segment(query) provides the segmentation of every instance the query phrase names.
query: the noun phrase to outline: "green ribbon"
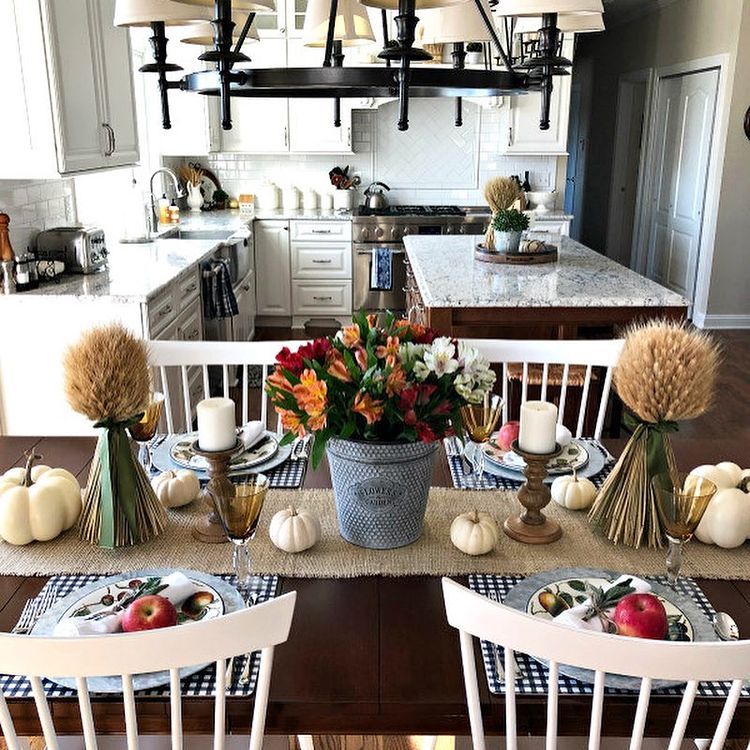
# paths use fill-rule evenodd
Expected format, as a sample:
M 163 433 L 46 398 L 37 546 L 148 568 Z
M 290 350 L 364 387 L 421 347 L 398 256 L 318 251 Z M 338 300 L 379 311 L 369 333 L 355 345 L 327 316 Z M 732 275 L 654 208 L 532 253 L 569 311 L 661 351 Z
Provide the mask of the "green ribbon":
M 634 414 L 627 412 L 623 415 L 625 426 L 634 431 L 634 437 L 645 431 L 647 470 L 650 479 L 660 474 L 668 473 L 671 469 L 668 459 L 665 438 L 670 433 L 677 432 L 679 428 L 677 422 L 664 420 L 656 423 L 646 421 L 641 419 Z
M 126 432 L 126 428 L 140 421 L 143 415 L 139 414 L 129 419 L 119 422 L 109 419 L 99 421 L 94 426 L 102 429 L 97 448 L 100 465 L 100 481 L 101 487 L 100 514 L 101 520 L 99 546 L 108 549 L 115 549 L 115 505 L 121 509 L 134 536 L 138 535 L 135 504 L 137 481 L 135 461 Z

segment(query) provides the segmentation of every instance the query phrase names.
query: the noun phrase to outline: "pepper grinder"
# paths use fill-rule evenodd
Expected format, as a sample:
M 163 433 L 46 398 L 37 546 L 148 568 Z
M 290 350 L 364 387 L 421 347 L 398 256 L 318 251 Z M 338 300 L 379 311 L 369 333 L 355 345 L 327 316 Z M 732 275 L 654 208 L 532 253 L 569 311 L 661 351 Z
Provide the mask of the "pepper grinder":
M 14 277 L 14 254 L 10 240 L 9 231 L 10 217 L 4 213 L 0 213 L 0 262 L 2 269 L 2 290 L 4 295 L 15 293 L 16 287 Z

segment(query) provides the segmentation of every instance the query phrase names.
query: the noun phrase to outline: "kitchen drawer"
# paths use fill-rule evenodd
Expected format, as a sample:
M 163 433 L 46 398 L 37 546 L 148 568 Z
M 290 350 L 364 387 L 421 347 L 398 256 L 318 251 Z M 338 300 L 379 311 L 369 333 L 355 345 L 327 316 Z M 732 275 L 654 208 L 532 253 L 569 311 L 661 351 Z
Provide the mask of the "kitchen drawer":
M 199 296 L 200 290 L 200 283 L 199 268 L 196 266 L 180 277 L 177 283 L 177 293 L 179 309 L 184 309 L 191 301 Z
M 176 318 L 178 306 L 175 296 L 175 285 L 171 284 L 169 286 L 147 301 L 149 331 L 151 338 L 157 338 L 159 332 Z
M 322 241 L 332 240 L 337 241 L 351 241 L 352 233 L 352 226 L 350 221 L 307 221 L 291 220 L 291 240 Z
M 296 279 L 351 279 L 351 244 L 347 242 L 292 242 L 292 277 Z
M 351 281 L 305 281 L 293 280 L 292 285 L 292 297 L 293 315 L 298 316 L 306 315 L 319 317 L 331 314 L 350 314 L 352 305 L 352 286 Z

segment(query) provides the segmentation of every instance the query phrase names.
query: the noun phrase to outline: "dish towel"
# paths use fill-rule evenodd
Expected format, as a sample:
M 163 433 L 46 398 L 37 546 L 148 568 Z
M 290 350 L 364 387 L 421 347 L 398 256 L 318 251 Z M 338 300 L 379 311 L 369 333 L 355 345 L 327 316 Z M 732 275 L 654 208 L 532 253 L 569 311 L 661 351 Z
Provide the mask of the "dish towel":
M 586 601 L 564 611 L 553 618 L 555 623 L 576 629 L 590 630 L 601 633 L 604 629 L 601 618 L 595 614 L 588 619 L 584 618 L 591 613 L 591 600 L 589 597 Z M 646 581 L 635 576 L 623 575 L 607 585 L 602 586 L 602 590 L 606 592 L 615 586 L 629 581 L 629 585 L 634 589 L 634 593 L 647 593 L 651 591 L 651 585 Z M 614 611 L 614 607 L 605 610 L 604 615 L 611 616 Z
M 203 297 L 203 309 L 204 317 L 211 320 L 229 318 L 239 314 L 237 301 L 232 288 L 228 261 L 224 259 L 217 259 L 204 263 L 202 271 Z
M 122 630 L 121 623 L 126 607 L 120 602 L 112 607 L 108 612 L 104 610 L 91 617 L 77 619 L 65 618 L 54 627 L 54 635 L 61 637 L 75 637 L 87 635 L 98 635 L 114 633 Z M 158 591 L 159 595 L 169 599 L 176 607 L 197 591 L 195 586 L 182 572 L 175 572 L 161 579 L 162 588 Z
M 393 286 L 392 277 L 393 279 L 392 269 L 393 257 L 390 249 L 385 247 L 377 247 L 372 249 L 371 266 L 371 274 L 370 285 L 372 290 L 376 290 L 391 291 Z

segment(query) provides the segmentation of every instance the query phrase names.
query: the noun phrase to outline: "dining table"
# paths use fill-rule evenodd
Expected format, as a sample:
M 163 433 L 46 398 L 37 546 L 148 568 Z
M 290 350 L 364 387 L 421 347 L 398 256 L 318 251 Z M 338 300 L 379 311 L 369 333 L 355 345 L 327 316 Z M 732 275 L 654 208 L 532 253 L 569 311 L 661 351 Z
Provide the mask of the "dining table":
M 457 632 L 446 622 L 440 578 L 420 576 L 372 576 L 355 578 L 281 578 L 281 592 L 297 591 L 297 604 L 289 640 L 276 650 L 265 731 L 271 734 L 469 735 L 469 725 Z M 23 463 L 25 453 L 32 449 L 44 457 L 44 463 L 69 469 L 84 485 L 95 442 L 93 438 L 28 437 L 0 436 L 0 472 Z M 672 441 L 680 469 L 727 460 L 750 466 L 750 446 L 731 439 L 681 439 L 678 433 Z M 698 584 L 715 610 L 730 613 L 743 636 L 750 635 L 750 580 L 697 579 Z M 25 602 L 39 592 L 47 579 L 42 576 L 0 576 L 0 631 L 9 632 L 17 622 Z M 631 735 L 638 692 L 606 696 L 602 734 L 613 737 Z M 591 697 L 586 695 L 560 695 L 559 735 L 578 736 L 587 734 Z M 678 695 L 653 695 L 644 732 L 647 737 L 669 737 L 681 702 Z M 504 734 L 504 698 L 488 691 L 478 641 L 475 645 L 481 704 L 486 733 L 496 735 Z M 169 697 L 143 696 L 138 698 L 138 728 L 144 735 L 170 732 Z M 546 704 L 543 695 L 517 695 L 518 735 L 545 736 Z M 99 734 L 121 734 L 125 729 L 121 696 L 92 696 L 95 723 Z M 686 737 L 711 737 L 723 705 L 723 698 L 697 697 Z M 208 734 L 213 731 L 213 698 L 190 697 L 183 711 L 185 733 Z M 50 698 L 53 720 L 59 734 L 81 734 L 78 701 L 73 697 Z M 33 699 L 8 699 L 8 704 L 19 735 L 41 734 Z M 249 733 L 253 697 L 227 697 L 227 733 Z M 729 731 L 730 738 L 750 737 L 750 699 L 742 698 Z M 317 469 L 307 468 L 304 488 L 331 488 L 330 472 L 324 460 Z M 448 463 L 442 449 L 432 478 L 434 486 L 452 486 Z M 623 449 L 624 440 L 603 440 L 614 456 Z

